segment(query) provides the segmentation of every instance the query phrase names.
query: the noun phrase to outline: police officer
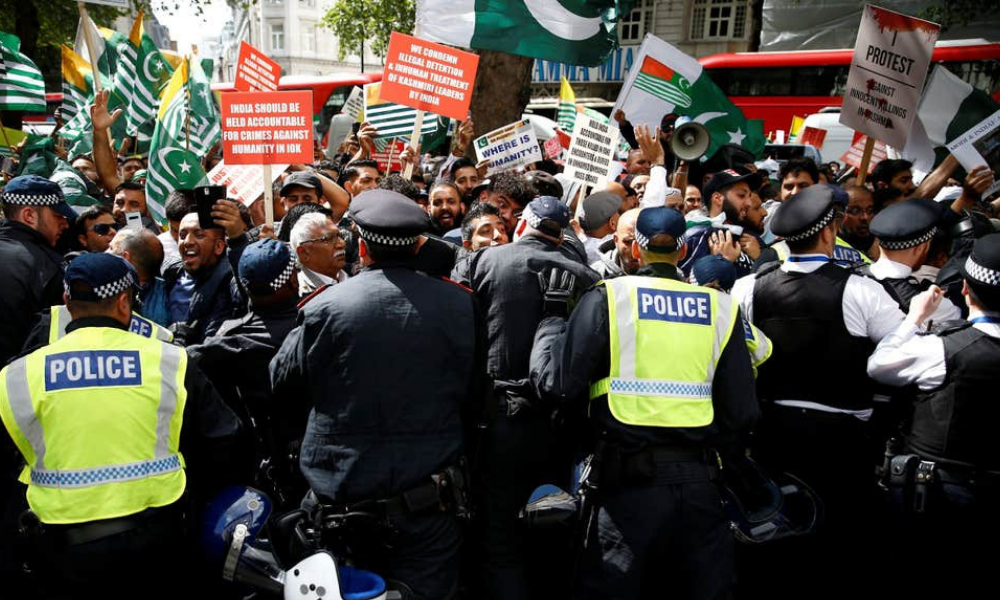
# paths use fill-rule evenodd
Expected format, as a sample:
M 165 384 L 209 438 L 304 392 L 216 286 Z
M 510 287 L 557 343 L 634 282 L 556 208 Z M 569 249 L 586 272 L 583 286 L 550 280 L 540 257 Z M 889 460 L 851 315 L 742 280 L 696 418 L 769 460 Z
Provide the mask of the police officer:
M 996 384 L 1000 361 L 1000 233 L 979 238 L 962 267 L 963 295 L 969 308 L 968 320 L 937 323 L 930 332 L 920 331 L 942 301 L 943 292 L 937 285 L 915 297 L 905 321 L 881 341 L 868 362 L 868 372 L 876 381 L 893 386 L 916 386 L 918 392 L 912 407 L 901 455 L 889 483 L 896 513 L 902 516 L 904 526 L 896 541 L 908 557 L 919 557 L 921 564 L 934 565 L 935 576 L 925 577 L 913 570 L 911 564 L 897 570 L 898 593 L 919 592 L 910 597 L 928 597 L 932 594 L 969 595 L 979 593 L 995 566 L 995 554 L 985 549 L 993 547 L 1000 532 L 995 513 L 1000 497 L 1000 451 L 995 441 L 995 426 L 1000 418 L 1000 406 L 996 402 Z
M 771 339 L 774 349 L 773 357 L 759 369 L 757 392 L 763 407 L 755 453 L 765 470 L 794 473 L 815 489 L 825 505 L 826 522 L 811 541 L 801 538 L 777 550 L 775 559 L 788 563 L 782 573 L 802 583 L 829 589 L 855 584 L 853 562 L 865 548 L 862 521 L 868 515 L 875 498 L 873 474 L 875 459 L 866 443 L 867 421 L 873 412 L 873 389 L 866 372 L 866 361 L 877 343 L 901 322 L 903 315 L 896 303 L 878 283 L 837 266 L 832 260 L 836 236 L 838 206 L 831 187 L 819 185 L 806 188 L 780 205 L 771 222 L 773 232 L 786 238 L 791 253 L 784 263 L 769 263 L 756 274 L 738 280 L 731 293 L 749 319 Z M 750 569 L 750 575 L 764 576 L 762 571 Z
M 140 588 L 143 594 L 163 598 L 176 591 L 176 577 L 163 577 L 164 572 L 183 573 L 185 563 L 181 537 L 183 521 L 182 501 L 190 479 L 197 487 L 212 478 L 223 482 L 240 424 L 179 347 L 128 332 L 132 301 L 138 282 L 134 269 L 124 259 L 108 254 L 85 254 L 66 269 L 65 296 L 72 319 L 66 336 L 39 350 L 13 361 L 0 374 L 0 413 L 4 426 L 26 462 L 21 478 L 32 514 L 21 518 L 23 526 L 31 533 L 35 559 L 30 562 L 46 597 L 133 597 Z
M 409 586 L 417 599 L 454 599 L 457 590 L 460 533 L 450 490 L 463 448 L 462 409 L 477 393 L 476 347 L 482 342 L 477 333 L 474 299 L 466 288 L 421 274 L 411 267 L 420 236 L 431 227 L 428 215 L 417 203 L 389 190 L 368 190 L 357 195 L 350 206 L 360 238 L 360 256 L 366 268 L 356 276 L 326 290 L 303 307 L 298 327 L 290 333 L 271 364 L 272 385 L 278 400 L 301 395 L 311 406 L 299 464 L 324 512 L 338 513 L 363 511 L 374 513 L 385 526 L 372 540 L 352 540 L 358 565 Z
M 886 208 L 875 216 L 870 227 L 881 249 L 880 256 L 875 263 L 857 268 L 856 272 L 880 282 L 889 295 L 895 299 L 904 313 L 908 313 L 910 300 L 927 288 L 912 277 L 912 273 L 923 265 L 933 240 L 938 233 L 945 213 L 950 212 L 947 207 L 929 199 L 909 199 Z M 945 299 L 930 318 L 936 322 L 958 319 L 962 313 L 950 300 Z
M 53 249 L 61 234 L 76 217 L 76 213 L 66 203 L 58 185 L 39 176 L 27 175 L 11 179 L 6 185 L 2 194 L 4 220 L 0 224 L 0 279 L 5 288 L 0 297 L 0 312 L 3 316 L 4 325 L 0 330 L 0 366 L 6 364 L 10 358 L 19 353 L 30 331 L 32 317 L 42 309 L 61 303 L 62 289 L 62 257 Z
M 69 309 L 65 304 L 53 306 L 39 314 L 35 325 L 25 342 L 24 349 L 29 350 L 37 349 L 43 345 L 52 343 L 68 334 L 67 328 L 72 319 Z M 173 333 L 136 312 L 132 312 L 128 330 L 144 337 L 156 339 L 165 342 L 172 342 L 174 338 Z
M 714 479 L 714 448 L 725 454 L 741 453 L 758 414 L 749 354 L 743 340 L 743 318 L 738 305 L 727 294 L 682 282 L 675 266 L 684 255 L 685 218 L 673 208 L 644 208 L 638 218 L 632 252 L 642 265 L 635 275 L 604 281 L 583 296 L 568 323 L 563 316 L 548 317 L 540 323 L 531 357 L 531 378 L 542 396 L 564 403 L 590 398 L 590 417 L 598 443 L 588 483 L 597 487 L 597 516 L 592 518 L 580 570 L 579 598 L 630 599 L 663 594 L 656 586 L 670 587 L 671 593 L 684 598 L 718 598 L 730 595 L 733 576 L 733 540 Z
M 565 478 L 570 471 L 573 449 L 572 440 L 559 438 L 566 430 L 554 431 L 551 407 L 541 404 L 528 383 L 529 357 L 536 328 L 542 317 L 542 294 L 536 281 L 539 273 L 555 267 L 573 274 L 583 288 L 597 281 L 596 273 L 564 252 L 563 230 L 570 224 L 569 208 L 557 198 L 544 196 L 529 202 L 516 229 L 519 236 L 514 243 L 484 249 L 471 255 L 464 274 L 457 267 L 453 278 L 473 289 L 485 313 L 489 344 L 487 372 L 493 381 L 496 408 L 477 454 L 479 460 L 474 466 L 478 512 L 476 525 L 477 561 L 481 570 L 482 597 L 513 600 L 528 598 L 529 576 L 532 586 L 563 582 L 553 576 L 552 554 L 529 561 L 529 553 L 540 545 L 529 543 L 528 535 L 517 517 L 535 486 Z M 539 564 L 538 572 L 529 572 L 528 564 Z M 545 557 L 548 564 L 539 565 Z
M 240 257 L 238 265 L 238 276 L 250 299 L 250 310 L 246 316 L 223 322 L 216 334 L 201 344 L 188 347 L 186 352 L 196 361 L 227 403 L 235 410 L 244 423 L 252 424 L 257 453 L 254 468 L 261 466 L 261 461 L 268 461 L 257 484 L 265 487 L 272 498 L 281 506 L 293 500 L 297 503 L 306 491 L 292 476 L 298 471 L 288 464 L 289 444 L 300 441 L 303 431 L 298 429 L 308 415 L 308 408 L 303 410 L 301 404 L 282 403 L 280 410 L 273 401 L 268 365 L 296 323 L 298 302 L 296 264 L 292 252 L 285 243 L 269 238 L 248 245 Z M 293 427 L 293 431 L 275 431 L 276 419 Z

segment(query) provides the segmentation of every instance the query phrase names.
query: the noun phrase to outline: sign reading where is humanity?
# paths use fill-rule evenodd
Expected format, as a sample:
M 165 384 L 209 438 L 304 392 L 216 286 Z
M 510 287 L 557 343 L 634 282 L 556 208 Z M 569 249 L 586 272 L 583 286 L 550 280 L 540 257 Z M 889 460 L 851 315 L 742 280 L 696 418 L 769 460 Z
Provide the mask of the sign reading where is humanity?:
M 235 78 L 233 84 L 236 89 L 243 92 L 254 91 L 277 91 L 281 73 L 281 66 L 254 47 L 243 40 L 240 47 Z
M 244 92 L 222 93 L 221 100 L 223 153 L 229 165 L 246 164 L 295 164 L 313 162 L 312 91 L 306 90 L 279 92 Z
M 479 59 L 477 55 L 396 32 L 392 32 L 384 69 L 380 94 L 382 99 L 440 115 L 461 120 L 467 118 Z
M 542 160 L 542 156 L 533 127 L 529 121 L 519 121 L 493 131 L 476 139 L 474 145 L 478 161 L 489 160 L 488 174 L 495 173 L 512 169 Z
M 588 185 L 596 185 L 602 180 L 607 180 L 618 141 L 619 133 L 617 126 L 601 122 L 583 113 L 577 113 L 572 139 L 566 156 L 564 172 L 567 177 Z
M 897 148 L 903 148 L 916 117 L 917 108 L 928 69 L 934 45 L 940 31 L 939 25 L 890 11 L 868 4 L 864 10 L 845 91 L 839 122 Z
M 222 160 L 206 175 L 211 185 L 227 185 L 227 197 L 237 200 L 248 207 L 265 193 L 263 177 L 263 165 L 228 165 Z M 274 165 L 272 168 L 271 185 L 279 175 L 286 170 L 288 165 Z

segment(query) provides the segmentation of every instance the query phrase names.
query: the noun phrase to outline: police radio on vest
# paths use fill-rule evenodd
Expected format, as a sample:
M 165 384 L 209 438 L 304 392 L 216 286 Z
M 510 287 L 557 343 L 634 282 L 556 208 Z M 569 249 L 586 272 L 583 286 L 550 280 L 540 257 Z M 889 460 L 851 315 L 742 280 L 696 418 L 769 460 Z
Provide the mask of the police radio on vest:
M 638 288 L 639 314 L 639 319 L 651 319 L 694 324 L 709 325 L 711 314 L 709 294 L 702 292 L 690 292 L 670 291 L 642 288 Z
M 47 391 L 72 388 L 125 386 L 130 385 L 141 385 L 141 366 L 138 351 L 98 351 L 66 352 L 47 356 L 45 362 L 45 386 Z

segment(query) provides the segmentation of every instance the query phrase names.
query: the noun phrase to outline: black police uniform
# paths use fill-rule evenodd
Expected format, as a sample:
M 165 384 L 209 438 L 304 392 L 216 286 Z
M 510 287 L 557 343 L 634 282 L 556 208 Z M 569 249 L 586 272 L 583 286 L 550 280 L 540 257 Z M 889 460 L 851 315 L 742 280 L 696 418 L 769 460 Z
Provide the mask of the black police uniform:
M 475 579 L 482 587 L 482 597 L 502 599 L 528 598 L 529 579 L 562 587 L 563 582 L 552 576 L 551 560 L 544 564 L 531 560 L 528 535 L 517 517 L 533 489 L 544 483 L 563 482 L 569 475 L 574 444 L 572 440 L 560 438 L 570 432 L 553 430 L 551 406 L 541 406 L 529 384 L 529 358 L 537 325 L 542 320 L 543 298 L 538 285 L 537 274 L 554 267 L 574 273 L 584 287 L 597 281 L 597 274 L 584 264 L 568 257 L 561 245 L 543 237 L 528 235 L 511 244 L 483 249 L 471 255 L 466 273 L 454 272 L 453 277 L 474 290 L 485 315 L 489 343 L 487 372 L 494 383 L 496 410 L 473 461 L 474 491 L 478 511 L 476 517 L 476 555 L 484 573 Z M 538 573 L 528 573 L 529 564 L 538 567 Z M 529 210 L 539 200 L 529 202 Z
M 581 598 L 621 599 L 662 597 L 666 592 L 683 598 L 719 598 L 728 596 L 733 580 L 733 541 L 710 466 L 709 446 L 720 450 L 741 452 L 758 413 L 749 355 L 742 336 L 734 333 L 730 337 L 719 359 L 712 385 L 713 423 L 705 428 L 664 428 L 627 425 L 617 420 L 609 410 L 607 394 L 594 399 L 590 405 L 590 420 L 600 450 L 596 522 L 587 533 L 587 544 L 579 571 L 582 582 Z M 531 356 L 532 379 L 541 393 L 563 401 L 577 401 L 587 396 L 590 383 L 608 377 L 610 360 L 610 330 L 606 288 L 597 286 L 582 297 L 568 323 L 560 318 L 547 318 L 540 324 Z M 673 264 L 655 263 L 640 268 L 635 275 L 681 281 Z
M 462 405 L 478 394 L 477 333 L 475 299 L 461 286 L 416 272 L 409 262 L 379 262 L 348 280 L 324 291 L 303 307 L 298 326 L 289 335 L 271 364 L 272 385 L 277 398 L 302 396 L 312 407 L 302 446 L 300 466 L 320 503 L 338 510 L 369 510 L 385 519 L 388 528 L 376 537 L 381 544 L 354 552 L 358 565 L 408 585 L 419 599 L 454 598 L 457 591 L 460 530 L 455 514 L 441 510 L 441 498 L 431 477 L 458 463 L 463 450 Z M 396 245 L 415 244 L 418 235 L 429 227 L 428 217 L 415 203 L 390 190 L 373 190 L 357 195 L 351 206 L 362 239 Z

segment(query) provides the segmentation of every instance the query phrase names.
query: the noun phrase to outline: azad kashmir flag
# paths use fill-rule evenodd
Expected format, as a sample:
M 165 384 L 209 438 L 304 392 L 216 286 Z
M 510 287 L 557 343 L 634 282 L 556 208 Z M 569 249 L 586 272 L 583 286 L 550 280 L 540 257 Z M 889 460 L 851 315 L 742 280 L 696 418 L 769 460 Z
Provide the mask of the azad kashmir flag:
M 117 69 L 117 64 L 119 56 L 119 47 L 128 41 L 124 35 L 111 29 L 98 27 L 89 16 L 87 21 L 79 20 L 73 50 L 80 56 L 87 57 L 88 62 L 90 57 L 87 40 L 84 28 L 89 26 L 97 42 L 95 49 L 99 71 L 102 77 L 102 82 L 111 80 Z
M 562 130 L 571 134 L 574 127 L 577 111 L 575 101 L 575 94 L 567 79 L 561 78 L 559 106 L 558 110 L 557 121 L 559 126 Z
M 725 144 L 738 144 L 759 158 L 762 154 L 766 141 L 763 131 L 763 121 L 748 121 L 740 109 L 733 104 L 704 72 L 698 61 L 657 37 L 647 33 L 612 112 L 622 109 L 630 123 L 658 127 L 663 116 L 670 113 L 688 117 L 705 126 L 711 135 L 711 142 L 703 160 L 710 158 Z
M 62 56 L 61 67 L 63 82 L 62 86 L 63 96 L 63 102 L 61 106 L 62 119 L 64 123 L 72 120 L 80 110 L 88 110 L 87 106 L 93 95 L 93 73 L 89 63 L 66 45 L 62 45 L 61 50 Z
M 417 0 L 415 28 L 423 39 L 462 47 L 500 51 L 534 58 L 578 65 L 595 66 L 601 65 L 618 45 L 617 22 L 632 11 L 633 0 L 483 0 Z M 574 6 L 571 11 L 565 4 Z
M 916 120 L 901 154 L 913 162 L 913 169 L 927 174 L 949 153 L 945 146 L 1000 109 L 1000 105 L 986 92 L 967 83 L 940 65 L 935 65 L 928 78 L 918 107 Z
M 376 140 L 386 140 L 390 138 L 408 136 L 412 134 L 416 118 L 416 109 L 402 105 L 382 100 L 380 96 L 381 83 L 364 84 L 364 96 L 365 100 L 364 115 L 364 120 L 378 129 Z M 425 113 L 421 128 L 421 136 L 437 131 L 438 123 L 436 115 Z
M 126 107 L 124 116 L 126 125 L 126 134 L 136 137 L 142 125 L 155 118 L 158 112 L 160 91 L 171 80 L 174 70 L 164 58 L 149 35 L 145 33 L 143 22 L 144 13 L 140 11 L 134 22 L 127 42 L 121 45 L 115 77 L 115 89 L 122 97 Z
M 190 91 L 191 102 L 188 101 L 188 89 L 191 84 L 189 71 L 197 71 L 204 80 L 199 63 L 185 60 L 174 73 L 163 95 L 149 154 L 148 175 L 146 186 L 147 205 L 154 220 L 165 225 L 165 202 L 170 192 L 176 189 L 192 189 L 207 182 L 206 174 L 202 167 L 200 158 L 205 152 L 197 153 L 199 148 L 204 148 L 205 142 L 196 140 L 195 125 L 195 104 L 197 93 L 193 87 Z M 186 126 L 190 112 L 190 132 Z M 216 129 L 220 125 L 216 117 Z
M 44 80 L 40 71 L 30 58 L 20 52 L 20 38 L 0 31 L 0 75 L 0 110 L 36 112 L 44 112 L 46 108 Z

